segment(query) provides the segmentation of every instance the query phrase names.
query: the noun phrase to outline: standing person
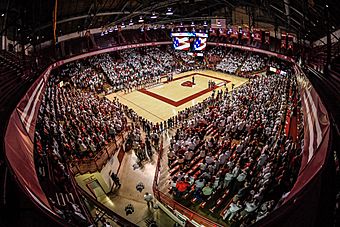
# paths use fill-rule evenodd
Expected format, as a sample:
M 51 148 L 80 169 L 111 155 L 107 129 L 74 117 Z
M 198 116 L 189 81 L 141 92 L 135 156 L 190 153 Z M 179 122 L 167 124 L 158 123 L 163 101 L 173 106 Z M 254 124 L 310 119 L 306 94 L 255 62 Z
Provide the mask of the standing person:
M 146 192 L 144 196 L 144 200 L 146 201 L 149 208 L 150 208 L 150 204 L 152 208 L 154 206 L 153 201 L 153 197 L 150 193 Z
M 153 153 L 152 152 L 152 148 L 151 143 L 148 137 L 147 137 L 145 141 L 146 149 L 148 155 L 151 160 Z
M 192 84 L 195 85 L 195 78 L 193 74 L 192 79 Z
M 115 185 L 115 187 L 119 189 L 121 186 L 120 180 L 118 176 L 114 173 L 111 173 L 111 178 L 113 181 Z

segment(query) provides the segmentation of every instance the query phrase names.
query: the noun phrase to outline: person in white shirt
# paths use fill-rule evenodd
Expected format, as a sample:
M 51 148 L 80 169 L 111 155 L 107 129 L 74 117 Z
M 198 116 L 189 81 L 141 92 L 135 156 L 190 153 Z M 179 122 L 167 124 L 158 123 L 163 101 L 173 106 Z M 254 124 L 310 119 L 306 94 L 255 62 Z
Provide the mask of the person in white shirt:
M 150 204 L 152 208 L 154 206 L 153 201 L 153 196 L 147 192 L 146 192 L 144 196 L 144 200 L 146 201 L 149 208 L 150 208 Z
M 232 173 L 233 177 L 237 177 L 238 174 L 240 170 L 240 168 L 239 164 L 237 164 L 232 171 Z
M 214 161 L 213 156 L 212 158 L 211 153 L 210 153 L 206 156 L 205 160 L 207 164 L 212 164 Z
M 199 178 L 199 179 L 195 181 L 195 184 L 196 190 L 201 189 L 203 188 L 205 184 L 205 180 L 203 178 Z
M 242 207 L 240 201 L 237 201 L 237 203 L 232 202 L 229 206 L 229 208 L 223 217 L 224 221 L 227 217 L 229 222 L 230 221 Z
M 232 180 L 234 177 L 232 173 L 231 172 L 227 172 L 225 176 L 224 181 L 223 187 L 225 188 L 229 186 L 229 184 Z
M 245 172 L 246 171 L 242 171 L 237 177 L 238 178 L 236 178 L 238 182 L 243 182 L 245 179 L 247 175 Z
M 222 165 L 220 166 L 224 165 L 227 159 L 227 157 L 226 153 L 221 153 L 218 160 L 219 161 L 219 165 Z

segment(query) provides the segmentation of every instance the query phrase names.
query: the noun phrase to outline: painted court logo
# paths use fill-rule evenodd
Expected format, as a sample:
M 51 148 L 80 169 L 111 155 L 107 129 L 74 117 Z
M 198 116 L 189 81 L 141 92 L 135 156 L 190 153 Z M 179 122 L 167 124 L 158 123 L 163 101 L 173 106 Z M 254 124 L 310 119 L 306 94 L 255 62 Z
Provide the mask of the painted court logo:
M 193 81 L 186 81 L 182 83 L 181 82 L 181 86 L 184 86 L 191 87 L 195 84 L 191 82 Z

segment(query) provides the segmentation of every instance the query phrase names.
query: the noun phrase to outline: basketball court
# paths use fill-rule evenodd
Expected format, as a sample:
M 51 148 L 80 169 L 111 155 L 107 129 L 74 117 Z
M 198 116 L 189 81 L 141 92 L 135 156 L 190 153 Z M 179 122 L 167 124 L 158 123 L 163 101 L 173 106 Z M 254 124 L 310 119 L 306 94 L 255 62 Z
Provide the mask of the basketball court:
M 240 86 L 248 81 L 247 79 L 223 73 L 209 70 L 201 70 L 197 71 L 189 71 L 175 75 L 173 81 L 167 82 L 165 77 L 163 78 L 161 83 L 152 87 L 144 89 L 136 90 L 130 93 L 125 94 L 124 92 L 112 93 L 105 97 L 112 101 L 116 96 L 121 103 L 132 109 L 139 115 L 154 123 L 164 121 L 173 116 L 177 115 L 178 112 L 201 102 L 212 94 L 212 90 L 225 90 L 225 85 L 230 92 L 233 84 L 237 87 Z M 215 82 L 215 88 L 209 87 L 209 81 Z M 194 84 L 193 81 L 193 76 L 194 78 Z

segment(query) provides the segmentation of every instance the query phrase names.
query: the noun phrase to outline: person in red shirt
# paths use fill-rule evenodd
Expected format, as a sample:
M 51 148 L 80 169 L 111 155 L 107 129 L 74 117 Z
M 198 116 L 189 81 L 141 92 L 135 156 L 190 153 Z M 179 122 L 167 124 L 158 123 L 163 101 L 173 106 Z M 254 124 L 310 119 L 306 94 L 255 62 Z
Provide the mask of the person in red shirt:
M 176 184 L 176 193 L 177 191 L 176 195 L 177 197 L 181 197 L 188 189 L 190 186 L 190 184 L 185 180 L 183 180 L 183 178 L 179 180 Z

